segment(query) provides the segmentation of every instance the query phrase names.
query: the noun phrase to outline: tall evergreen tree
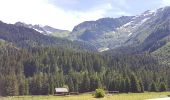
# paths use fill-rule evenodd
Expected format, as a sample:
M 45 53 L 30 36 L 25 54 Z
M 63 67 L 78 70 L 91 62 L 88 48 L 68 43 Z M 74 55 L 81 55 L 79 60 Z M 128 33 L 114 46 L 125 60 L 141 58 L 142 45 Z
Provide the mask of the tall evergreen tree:
M 136 76 L 134 75 L 136 74 L 132 74 L 131 77 L 131 92 L 140 92 L 141 88 L 140 87 L 139 81 L 138 81 Z
M 130 79 L 127 77 L 126 76 L 125 83 L 125 91 L 126 93 L 130 92 L 131 86 Z
M 81 82 L 80 92 L 89 92 L 90 90 L 90 79 L 87 73 L 84 74 L 86 75 L 84 75 L 82 83 Z
M 161 82 L 159 86 L 159 91 L 162 92 L 167 91 L 167 87 L 165 83 L 163 82 Z
M 72 79 L 73 78 L 69 77 L 68 82 L 69 91 L 74 92 L 75 92 L 74 88 L 75 90 L 74 85 L 74 84 Z
M 150 85 L 150 92 L 157 92 L 158 90 L 155 82 L 152 82 Z
M 143 81 L 139 81 L 140 88 L 141 90 L 139 91 L 143 93 L 144 91 L 144 86 L 142 82 Z
M 7 96 L 14 96 L 19 94 L 19 92 L 17 80 L 15 75 L 13 76 L 6 76 L 5 80 L 4 84 L 5 82 L 4 87 L 4 91 L 5 89 L 4 94 Z

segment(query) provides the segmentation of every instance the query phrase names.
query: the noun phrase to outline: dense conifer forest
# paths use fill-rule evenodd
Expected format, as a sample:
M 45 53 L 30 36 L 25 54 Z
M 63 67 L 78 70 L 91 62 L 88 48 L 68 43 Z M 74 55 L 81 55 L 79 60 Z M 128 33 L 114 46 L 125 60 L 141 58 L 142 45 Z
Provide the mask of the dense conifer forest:
M 78 51 L 63 49 L 59 49 L 51 47 L 35 47 L 27 49 L 23 49 L 19 48 L 14 45 L 10 44 L 6 45 L 1 45 L 0 52 L 0 95 L 6 96 L 21 95 L 41 95 L 54 94 L 54 88 L 59 87 L 68 87 L 70 92 L 80 92 L 80 93 L 93 91 L 97 88 L 102 88 L 109 91 L 118 91 L 124 93 L 132 92 L 136 93 L 140 93 L 146 91 L 165 91 L 169 90 L 170 86 L 170 69 L 167 65 L 163 65 L 158 62 L 157 58 L 153 57 L 149 54 L 135 54 L 111 53 L 99 53 Z

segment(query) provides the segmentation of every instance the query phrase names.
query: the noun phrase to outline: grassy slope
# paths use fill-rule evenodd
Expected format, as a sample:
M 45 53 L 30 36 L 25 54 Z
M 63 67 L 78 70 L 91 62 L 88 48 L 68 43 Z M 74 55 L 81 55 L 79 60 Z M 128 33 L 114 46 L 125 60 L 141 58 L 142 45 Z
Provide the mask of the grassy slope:
M 138 93 L 134 94 L 136 93 L 124 94 L 117 94 L 104 96 L 106 97 L 101 99 L 93 98 L 94 97 L 90 94 L 84 94 L 76 96 L 27 96 L 11 97 L 3 97 L 5 98 L 0 97 L 0 100 L 142 100 L 155 98 L 166 97 L 169 95 L 170 95 L 170 92 L 155 93 L 151 93 L 148 92 L 144 93 Z
M 59 32 L 51 33 L 52 36 L 59 37 L 63 38 L 69 36 L 69 33 L 71 32 L 67 31 L 62 31 L 64 32 Z
M 1 39 L 0 40 L 0 46 L 5 44 L 7 42 L 5 40 Z

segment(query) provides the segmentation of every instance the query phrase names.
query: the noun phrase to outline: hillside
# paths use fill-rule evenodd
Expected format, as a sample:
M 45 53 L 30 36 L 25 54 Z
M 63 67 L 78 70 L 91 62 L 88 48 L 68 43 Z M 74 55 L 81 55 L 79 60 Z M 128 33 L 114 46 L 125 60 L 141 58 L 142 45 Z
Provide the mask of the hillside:
M 168 43 L 162 47 L 152 53 L 154 55 L 157 57 L 158 57 L 158 58 L 161 63 L 170 65 L 170 42 Z
M 96 50 L 90 45 L 82 42 L 78 42 L 74 41 L 73 42 L 68 40 L 55 37 L 49 36 L 42 34 L 41 34 L 33 29 L 28 28 L 21 26 L 11 24 L 7 24 L 2 22 L 0 22 L 0 39 L 2 39 L 8 42 L 14 43 L 15 44 L 19 47 L 26 48 L 40 46 L 44 47 L 51 46 L 61 48 L 65 48 L 79 50 Z

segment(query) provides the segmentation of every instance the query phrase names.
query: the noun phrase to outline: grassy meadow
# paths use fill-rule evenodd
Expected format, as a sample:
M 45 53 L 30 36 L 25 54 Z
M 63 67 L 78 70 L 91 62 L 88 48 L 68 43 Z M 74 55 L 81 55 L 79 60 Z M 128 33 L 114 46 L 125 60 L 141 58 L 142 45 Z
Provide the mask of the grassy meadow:
M 92 94 L 84 94 L 78 95 L 62 96 L 22 96 L 6 97 L 0 97 L 0 100 L 142 100 L 155 98 L 168 97 L 166 96 L 170 95 L 170 92 L 163 92 L 159 93 L 161 92 L 156 93 L 147 92 L 143 93 L 135 93 L 123 94 L 119 94 L 107 95 L 103 98 L 99 99 L 93 97 Z

